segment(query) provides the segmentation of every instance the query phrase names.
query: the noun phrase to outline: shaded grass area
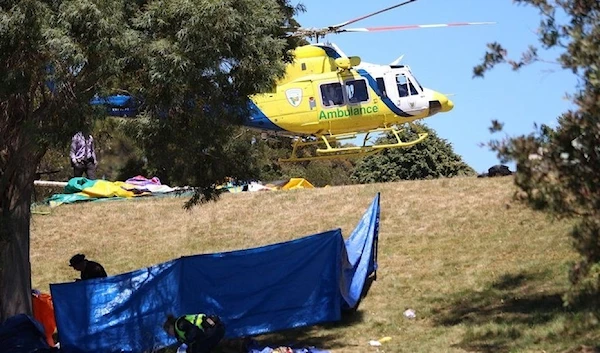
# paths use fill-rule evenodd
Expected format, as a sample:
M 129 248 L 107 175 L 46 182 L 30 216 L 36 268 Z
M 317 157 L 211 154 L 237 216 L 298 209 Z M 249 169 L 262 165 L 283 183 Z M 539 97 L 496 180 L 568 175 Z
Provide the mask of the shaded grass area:
M 356 311 L 344 314 L 341 321 L 256 337 L 260 342 L 272 346 L 282 345 L 313 346 L 335 352 L 591 352 L 598 349 L 598 326 L 585 326 L 586 311 L 581 308 L 563 308 L 561 298 L 568 287 L 567 266 L 575 257 L 567 237 L 569 222 L 553 222 L 545 217 L 510 201 L 514 190 L 511 177 L 501 178 L 461 178 L 333 187 L 319 189 L 253 193 L 225 194 L 220 201 L 203 205 L 188 211 L 181 209 L 185 199 L 150 199 L 131 202 L 90 203 L 59 206 L 48 215 L 34 215 L 32 222 L 32 267 L 34 287 L 47 291 L 50 283 L 70 281 L 78 275 L 68 265 L 69 256 L 79 252 L 103 264 L 110 276 L 188 255 L 248 248 L 284 241 L 340 227 L 344 236 L 348 237 L 377 192 L 381 192 L 381 212 L 378 277 Z M 368 342 L 388 335 L 393 339 L 378 348 L 369 346 Z M 402 313 L 409 308 L 416 312 L 416 319 L 407 319 Z
M 537 278 L 532 274 L 517 273 L 519 274 L 503 274 L 498 281 L 493 283 L 482 291 L 467 291 L 454 294 L 450 306 L 433 309 L 435 324 L 449 326 L 461 324 L 480 325 L 492 322 L 501 325 L 523 324 L 528 325 L 544 324 L 551 320 L 558 314 L 563 314 L 567 311 L 563 307 L 563 303 L 560 293 L 532 293 L 530 284 Z M 447 299 L 440 299 L 445 306 Z
M 544 289 L 544 285 L 549 281 L 550 272 L 518 272 L 504 274 L 480 291 L 469 290 L 455 293 L 448 298 L 436 298 L 433 302 L 431 314 L 434 324 L 446 327 L 461 326 L 466 329 L 463 338 L 453 346 L 469 352 L 486 352 L 490 353 L 534 351 L 541 352 L 561 352 L 566 350 L 576 342 L 586 343 L 576 348 L 588 352 L 600 351 L 600 346 L 596 346 L 600 335 L 595 332 L 595 328 L 584 325 L 582 319 L 586 312 L 585 307 L 566 307 L 563 302 L 564 291 L 557 288 Z

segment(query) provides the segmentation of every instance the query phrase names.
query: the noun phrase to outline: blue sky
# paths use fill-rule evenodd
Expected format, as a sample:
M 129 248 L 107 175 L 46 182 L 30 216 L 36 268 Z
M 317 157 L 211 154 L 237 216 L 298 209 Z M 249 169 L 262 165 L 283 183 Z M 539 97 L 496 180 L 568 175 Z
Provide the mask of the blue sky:
M 534 123 L 553 124 L 561 113 L 573 108 L 573 104 L 564 98 L 566 93 L 572 93 L 577 83 L 576 76 L 554 63 L 537 63 L 515 72 L 507 65 L 501 65 L 486 74 L 485 78 L 472 78 L 472 68 L 480 63 L 489 42 L 498 41 L 507 49 L 510 56 L 516 58 L 531 44 L 538 45 L 535 33 L 541 18 L 535 8 L 515 4 L 510 0 L 420 0 L 347 26 L 358 27 L 484 21 L 494 21 L 494 25 L 437 28 L 369 33 L 345 33 L 328 35 L 323 41 L 335 42 L 347 55 L 359 55 L 363 61 L 379 64 L 388 64 L 404 53 L 402 64 L 409 65 L 422 86 L 450 95 L 456 107 L 451 112 L 438 114 L 423 121 L 451 144 L 467 163 L 478 172 L 483 172 L 499 161 L 494 153 L 479 145 L 492 139 L 531 133 Z M 296 17 L 303 27 L 324 27 L 337 24 L 397 4 L 401 0 L 379 0 L 360 2 L 356 0 L 302 0 L 293 2 L 305 4 L 307 11 Z M 493 119 L 504 122 L 504 132 L 491 135 L 489 128 Z M 557 52 L 540 51 L 541 56 L 549 61 L 555 61 Z

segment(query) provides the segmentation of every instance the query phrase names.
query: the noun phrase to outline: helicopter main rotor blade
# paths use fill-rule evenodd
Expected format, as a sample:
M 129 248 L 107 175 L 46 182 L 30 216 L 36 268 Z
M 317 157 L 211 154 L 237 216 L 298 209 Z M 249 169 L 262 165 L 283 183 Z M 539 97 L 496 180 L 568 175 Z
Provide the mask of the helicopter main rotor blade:
M 389 7 L 369 14 L 350 20 L 328 27 L 331 31 L 336 31 L 342 27 L 346 26 L 346 25 L 354 23 L 381 13 L 399 7 L 406 5 L 413 2 L 418 0 L 408 0 L 403 2 Z
M 382 31 L 403 30 L 407 30 L 425 28 L 453 27 L 473 25 L 482 25 L 495 24 L 495 22 L 462 22 L 458 23 L 438 24 L 412 25 L 389 26 L 375 27 L 353 28 L 342 29 L 338 30 L 337 33 L 348 32 L 377 32 Z

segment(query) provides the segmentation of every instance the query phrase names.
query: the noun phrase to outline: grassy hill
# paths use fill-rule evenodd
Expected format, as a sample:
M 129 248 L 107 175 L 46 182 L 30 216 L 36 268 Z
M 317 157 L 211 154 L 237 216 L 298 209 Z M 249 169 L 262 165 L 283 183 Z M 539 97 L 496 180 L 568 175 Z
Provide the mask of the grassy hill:
M 71 255 L 81 252 L 104 265 L 109 275 L 124 272 L 186 255 L 253 247 L 291 239 L 339 227 L 347 238 L 377 192 L 381 192 L 381 213 L 378 279 L 356 313 L 346 316 L 342 322 L 281 333 L 262 338 L 271 343 L 297 342 L 337 352 L 544 352 L 583 351 L 600 337 L 596 331 L 588 331 L 573 324 L 583 314 L 565 310 L 560 299 L 568 285 L 567 272 L 568 262 L 574 258 L 567 236 L 569 224 L 565 222 L 551 222 L 545 215 L 533 212 L 510 201 L 514 190 L 511 177 L 493 179 L 462 178 L 322 188 L 318 189 L 274 192 L 226 194 L 217 202 L 196 207 L 190 211 L 182 210 L 182 198 L 86 203 L 58 207 L 49 215 L 34 215 L 32 222 L 32 262 L 34 287 L 46 291 L 49 283 L 72 281 L 78 274 L 67 265 Z M 368 346 L 368 341 L 390 335 L 393 339 L 378 348 Z M 406 319 L 402 313 L 409 307 L 416 312 L 416 319 Z

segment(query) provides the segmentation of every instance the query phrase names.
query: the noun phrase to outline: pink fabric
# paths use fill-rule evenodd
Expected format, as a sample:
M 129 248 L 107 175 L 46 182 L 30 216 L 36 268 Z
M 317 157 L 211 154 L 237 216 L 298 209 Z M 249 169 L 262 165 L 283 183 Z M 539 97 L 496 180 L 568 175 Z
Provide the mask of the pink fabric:
M 127 179 L 125 182 L 129 184 L 141 186 L 152 185 L 161 185 L 161 183 L 158 177 L 152 177 L 151 179 L 147 179 L 146 177 L 139 175 L 132 178 Z

